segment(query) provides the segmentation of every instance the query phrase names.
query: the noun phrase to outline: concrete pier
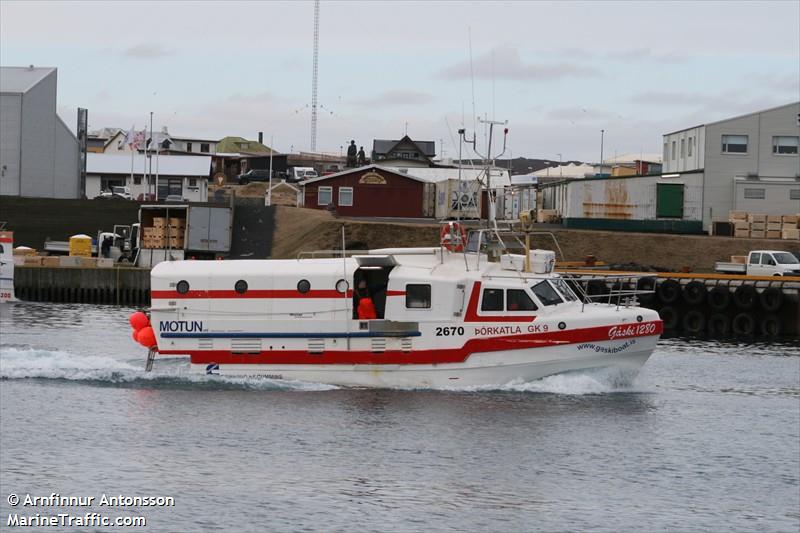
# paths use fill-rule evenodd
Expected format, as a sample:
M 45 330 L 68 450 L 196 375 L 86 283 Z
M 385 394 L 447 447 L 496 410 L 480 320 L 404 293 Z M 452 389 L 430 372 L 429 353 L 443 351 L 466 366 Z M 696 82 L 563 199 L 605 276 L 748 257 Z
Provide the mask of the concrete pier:
M 55 268 L 31 266 L 16 266 L 14 272 L 14 284 L 16 297 L 21 300 L 51 302 L 150 306 L 150 270 L 130 267 L 100 268 L 71 268 L 65 267 Z

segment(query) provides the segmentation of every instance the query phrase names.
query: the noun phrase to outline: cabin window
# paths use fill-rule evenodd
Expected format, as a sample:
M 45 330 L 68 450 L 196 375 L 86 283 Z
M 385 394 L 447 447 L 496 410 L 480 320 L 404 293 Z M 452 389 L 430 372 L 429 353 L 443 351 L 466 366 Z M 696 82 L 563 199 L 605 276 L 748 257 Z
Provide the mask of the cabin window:
M 238 280 L 235 284 L 234 288 L 235 290 L 238 294 L 242 294 L 246 293 L 248 289 L 248 285 L 246 281 L 244 280 Z
M 335 289 L 336 287 L 337 292 L 342 293 L 342 294 L 346 292 L 349 287 L 349 285 L 347 281 L 343 279 L 341 279 L 336 282 Z
M 353 206 L 353 187 L 340 187 L 338 190 L 338 194 L 339 206 Z
M 311 286 L 309 281 L 305 279 L 303 279 L 298 282 L 297 287 L 298 292 L 302 294 L 309 292 Z
M 761 259 L 761 254 L 759 253 L 751 253 L 749 263 L 754 265 L 758 265 L 760 263 Z
M 504 289 L 484 289 L 481 308 L 482 311 L 503 311 L 504 307 Z
M 427 309 L 431 307 L 431 285 L 425 284 L 406 284 L 406 308 L 415 309 Z
M 541 281 L 531 287 L 531 290 L 536 297 L 540 300 L 542 304 L 546 306 L 559 304 L 563 301 L 554 288 L 546 281 Z
M 564 279 L 557 278 L 550 281 L 551 282 L 564 299 L 566 301 L 577 301 L 578 299 L 574 292 Z
M 180 294 L 184 294 L 188 293 L 190 286 L 187 280 L 182 280 L 177 283 L 176 287 L 176 291 Z
M 332 200 L 332 187 L 328 186 L 319 186 L 318 189 L 318 198 L 317 205 L 322 206 L 331 204 Z
M 538 308 L 525 291 L 517 289 L 509 289 L 507 292 L 507 311 L 528 311 L 537 310 Z

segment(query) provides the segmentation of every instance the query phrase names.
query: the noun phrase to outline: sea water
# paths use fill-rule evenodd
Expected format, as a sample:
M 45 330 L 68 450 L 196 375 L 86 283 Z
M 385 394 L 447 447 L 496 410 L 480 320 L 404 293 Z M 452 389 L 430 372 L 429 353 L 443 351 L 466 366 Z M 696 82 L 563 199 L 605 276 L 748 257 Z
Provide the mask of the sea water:
M 0 528 L 6 530 L 11 519 L 62 520 L 47 531 L 587 531 L 797 531 L 800 527 L 800 345 L 794 342 L 754 343 L 664 339 L 635 382 L 620 384 L 602 373 L 570 374 L 496 388 L 450 391 L 345 389 L 317 383 L 233 379 L 189 374 L 185 358 L 157 359 L 153 373 L 144 373 L 145 351 L 131 340 L 127 309 L 98 306 L 21 303 L 0 305 Z M 101 520 L 143 518 L 147 524 L 125 528 Z

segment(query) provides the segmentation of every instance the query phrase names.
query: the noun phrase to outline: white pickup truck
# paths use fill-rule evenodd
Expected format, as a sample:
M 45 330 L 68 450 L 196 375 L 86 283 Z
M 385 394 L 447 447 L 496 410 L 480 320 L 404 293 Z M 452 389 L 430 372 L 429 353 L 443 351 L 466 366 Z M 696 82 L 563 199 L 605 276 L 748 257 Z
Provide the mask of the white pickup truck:
M 721 262 L 715 263 L 715 271 L 723 273 L 736 274 L 742 274 L 758 276 L 800 276 L 800 259 L 790 252 L 785 251 L 763 250 L 751 251 L 748 255 L 746 263 Z

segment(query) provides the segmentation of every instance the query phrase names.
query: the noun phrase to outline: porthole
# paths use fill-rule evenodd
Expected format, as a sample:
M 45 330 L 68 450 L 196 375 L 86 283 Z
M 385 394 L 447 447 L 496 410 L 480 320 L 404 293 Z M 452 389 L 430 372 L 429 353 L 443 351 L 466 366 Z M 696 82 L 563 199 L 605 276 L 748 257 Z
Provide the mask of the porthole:
M 335 287 L 338 293 L 345 293 L 349 287 L 349 285 L 347 281 L 343 279 L 339 279 L 341 280 L 338 280 Z
M 188 281 L 184 280 L 182 280 L 177 283 L 176 287 L 176 291 L 180 294 L 184 294 L 188 293 L 190 287 Z
M 566 323 L 564 322 L 559 322 L 558 327 L 560 330 L 564 330 L 566 327 Z
M 299 281 L 297 285 L 297 289 L 301 294 L 305 294 L 309 291 L 311 286 L 309 281 L 305 279 Z
M 248 285 L 246 281 L 244 280 L 238 280 L 235 284 L 234 288 L 235 290 L 238 294 L 242 294 L 246 293 L 248 289 Z

